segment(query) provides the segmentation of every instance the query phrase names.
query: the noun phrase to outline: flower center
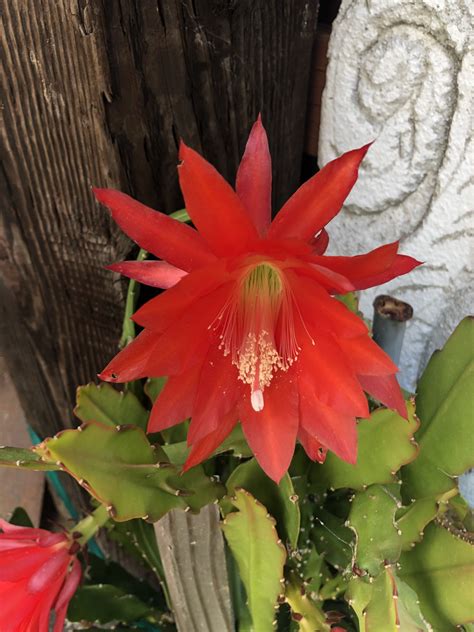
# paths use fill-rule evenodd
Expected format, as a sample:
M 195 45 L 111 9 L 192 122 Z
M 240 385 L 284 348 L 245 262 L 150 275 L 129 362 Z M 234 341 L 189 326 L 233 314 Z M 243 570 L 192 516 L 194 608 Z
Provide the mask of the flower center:
M 221 341 L 220 346 L 225 355 L 231 355 L 233 363 L 239 371 L 239 379 L 251 386 L 251 404 L 254 410 L 258 412 L 264 408 L 263 391 L 270 383 L 276 370 L 286 371 L 292 365 L 298 354 L 299 349 L 295 336 L 291 295 L 281 271 L 276 267 L 266 262 L 246 269 L 239 282 L 235 293 L 229 300 L 218 317 Z

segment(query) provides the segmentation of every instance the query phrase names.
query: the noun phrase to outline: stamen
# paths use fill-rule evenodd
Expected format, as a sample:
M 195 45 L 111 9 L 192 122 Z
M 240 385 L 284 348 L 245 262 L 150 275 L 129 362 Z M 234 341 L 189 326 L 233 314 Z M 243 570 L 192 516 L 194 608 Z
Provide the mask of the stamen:
M 240 380 L 251 386 L 251 403 L 254 410 L 259 413 L 264 407 L 263 391 L 270 383 L 277 370 L 287 371 L 297 357 L 299 350 L 295 335 L 293 310 L 294 304 L 290 291 L 280 270 L 269 263 L 261 263 L 245 271 L 241 278 L 235 293 L 228 301 L 215 321 L 216 328 L 220 329 L 220 347 L 226 356 L 231 354 L 233 364 L 238 368 Z

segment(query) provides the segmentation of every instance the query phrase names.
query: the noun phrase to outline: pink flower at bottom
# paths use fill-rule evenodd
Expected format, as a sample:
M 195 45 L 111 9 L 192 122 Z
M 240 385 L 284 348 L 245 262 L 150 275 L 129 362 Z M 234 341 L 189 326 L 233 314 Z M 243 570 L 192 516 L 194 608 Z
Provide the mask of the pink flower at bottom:
M 81 566 L 75 555 L 79 548 L 68 533 L 54 533 L 41 529 L 15 526 L 0 519 L 0 604 L 0 632 L 48 632 L 51 612 L 55 612 L 54 632 L 62 632 L 69 602 L 77 588 L 81 577 Z

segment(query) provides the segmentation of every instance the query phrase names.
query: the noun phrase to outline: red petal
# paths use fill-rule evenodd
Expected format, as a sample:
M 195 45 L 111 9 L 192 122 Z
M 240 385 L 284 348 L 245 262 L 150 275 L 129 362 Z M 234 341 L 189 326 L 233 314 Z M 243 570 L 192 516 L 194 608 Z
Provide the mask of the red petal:
M 28 593 L 39 593 L 52 584 L 53 582 L 66 574 L 68 568 L 70 557 L 67 550 L 63 548 L 51 554 L 47 561 L 30 576 L 27 586 Z
M 233 429 L 237 422 L 237 412 L 234 410 L 228 413 L 220 420 L 216 430 L 199 440 L 192 447 L 188 457 L 183 467 L 184 472 L 197 465 L 210 456 L 221 444 L 227 437 Z
M 408 417 L 406 406 L 398 381 L 394 375 L 377 376 L 367 375 L 357 375 L 358 379 L 364 390 L 389 408 L 393 409 L 399 413 L 403 418 L 407 419 Z
M 258 238 L 258 234 L 250 218 L 237 195 L 230 186 L 214 168 L 195 151 L 181 143 L 180 152 L 181 165 L 178 167 L 180 184 L 185 200 L 187 210 L 193 222 L 202 236 L 217 255 L 226 257 L 242 253 Z
M 55 604 L 56 614 L 58 618 L 58 611 L 67 606 L 75 592 L 80 582 L 82 573 L 81 565 L 78 560 L 74 557 L 73 565 L 62 587 Z M 58 629 L 62 631 L 62 628 Z
M 398 241 L 377 248 L 368 253 L 351 257 L 339 257 L 335 256 L 313 257 L 311 260 L 345 276 L 351 281 L 356 289 L 365 289 L 385 282 L 391 279 L 409 272 L 421 263 L 412 258 L 402 255 L 397 255 Z
M 172 287 L 178 283 L 188 273 L 183 270 L 171 265 L 164 261 L 122 261 L 105 267 L 111 270 L 135 280 L 143 284 L 163 289 L 167 289 Z
M 229 356 L 224 356 L 223 352 L 216 344 L 211 346 L 202 368 L 187 439 L 189 445 L 193 444 L 216 429 L 220 420 L 234 407 L 239 393 L 238 373 Z
M 408 273 L 416 267 L 423 263 L 411 257 L 404 255 L 397 255 L 393 263 L 389 269 L 379 274 L 372 277 L 366 277 L 362 282 L 357 282 L 357 289 L 364 289 L 385 283 L 393 279 Z
M 147 433 L 157 432 L 168 428 L 180 423 L 191 416 L 201 369 L 201 365 L 198 364 L 185 372 L 174 376 L 169 377 L 163 389 L 155 402 L 149 419 Z
M 357 435 L 355 417 L 343 414 L 322 403 L 316 396 L 311 384 L 300 377 L 300 422 L 303 429 L 344 460 L 355 464 L 357 456 Z
M 146 250 L 176 266 L 187 271 L 206 265 L 216 259 L 196 230 L 185 224 L 167 216 L 144 205 L 122 192 L 110 189 L 102 189 L 94 188 L 93 191 L 98 201 L 106 206 L 111 210 L 113 218 L 123 231 L 134 241 Z
M 120 352 L 119 352 L 98 376 L 102 380 L 112 382 L 127 382 L 147 376 L 147 363 L 150 357 L 157 349 L 159 342 L 160 334 L 149 330 L 144 330 L 130 343 Z
M 367 375 L 380 375 L 393 374 L 397 372 L 398 368 L 387 354 L 367 335 L 354 338 L 342 338 L 337 341 L 338 345 L 346 356 L 348 364 L 352 367 L 355 373 Z
M 293 269 L 301 276 L 308 276 L 324 287 L 331 294 L 344 294 L 352 291 L 355 289 L 353 284 L 345 277 L 338 273 L 326 267 L 315 264 L 300 265 Z
M 16 582 L 22 579 L 29 577 L 49 559 L 50 553 L 48 549 L 43 548 L 33 545 L 34 546 L 0 552 L 0 582 Z
M 271 221 L 271 197 L 272 175 L 271 159 L 267 136 L 259 115 L 251 130 L 237 174 L 236 181 L 236 192 L 247 210 L 259 234 L 264 236 Z
M 303 446 L 306 453 L 311 460 L 316 461 L 322 463 L 325 461 L 327 450 L 318 440 L 309 433 L 300 425 L 298 432 L 298 438 Z
M 139 325 L 159 332 L 163 331 L 184 314 L 197 299 L 206 295 L 229 280 L 224 261 L 218 261 L 212 265 L 193 272 L 184 277 L 177 285 L 149 301 L 138 310 L 133 316 L 133 320 Z
M 239 409 L 243 430 L 248 443 L 261 467 L 271 479 L 278 483 L 289 467 L 294 451 L 299 419 L 298 404 L 298 394 L 296 377 L 292 368 L 287 372 L 279 371 L 273 378 L 271 383 L 264 391 L 264 408 L 259 412 L 254 411 L 250 402 L 250 386 L 244 390 L 244 396 L 240 402 Z
M 311 279 L 297 274 L 293 271 L 285 269 L 285 275 L 289 283 L 303 320 L 308 327 L 312 326 L 319 332 L 333 333 L 338 337 L 354 337 L 367 334 L 367 327 L 363 321 L 338 300 L 330 297 L 317 283 Z
M 313 346 L 307 336 L 305 337 L 300 333 L 298 339 L 301 349 L 297 362 L 298 369 L 300 376 L 300 381 L 313 390 L 316 398 L 325 406 L 335 409 L 338 413 L 352 417 L 366 417 L 369 413 L 367 400 L 356 376 L 348 366 L 345 358 L 335 343 L 330 340 L 326 335 L 321 335 L 315 338 L 315 342 Z
M 188 311 L 162 334 L 152 355 L 148 358 L 145 370 L 148 377 L 179 374 L 204 360 L 211 342 L 215 337 L 212 328 L 213 323 L 226 302 L 233 287 L 233 282 L 219 288 L 208 295 L 197 300 Z
M 329 243 L 329 237 L 328 232 L 323 228 L 318 235 L 309 242 L 313 250 L 313 255 L 323 255 L 327 248 Z
M 270 237 L 293 237 L 308 241 L 312 239 L 340 210 L 344 201 L 357 180 L 359 166 L 371 144 L 346 153 L 329 163 L 310 179 L 301 186 L 296 192 L 285 204 L 272 223 L 268 233 Z

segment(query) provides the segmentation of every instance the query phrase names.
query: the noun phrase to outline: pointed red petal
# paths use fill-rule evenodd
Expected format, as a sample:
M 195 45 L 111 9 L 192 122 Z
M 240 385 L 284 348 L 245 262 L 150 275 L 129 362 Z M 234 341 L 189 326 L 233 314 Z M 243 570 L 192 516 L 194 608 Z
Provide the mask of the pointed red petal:
M 187 311 L 162 334 L 152 354 L 147 360 L 145 369 L 146 375 L 152 377 L 165 375 L 169 376 L 179 374 L 189 369 L 197 363 L 202 363 L 207 353 L 214 336 L 212 328 L 213 323 L 226 302 L 234 284 L 227 284 L 194 302 L 191 308 Z
M 250 387 L 244 389 L 244 395 L 239 406 L 240 417 L 244 433 L 248 443 L 261 467 L 271 479 L 278 483 L 288 469 L 294 452 L 299 420 L 297 384 L 293 369 L 291 367 L 288 372 L 279 371 L 273 378 L 271 383 L 264 391 L 264 408 L 259 412 L 254 411 L 250 402 Z
M 201 368 L 201 364 L 197 364 L 193 367 L 184 373 L 169 377 L 162 391 L 153 406 L 147 429 L 148 433 L 158 432 L 171 427 L 182 422 L 191 416 Z
M 340 210 L 344 201 L 357 180 L 359 166 L 371 144 L 346 153 L 329 163 L 310 179 L 301 186 L 296 192 L 285 204 L 272 223 L 268 233 L 269 237 L 293 237 L 308 241 L 332 219 Z
M 56 615 L 58 616 L 58 611 L 67 606 L 75 592 L 80 582 L 82 574 L 81 563 L 74 557 L 72 568 L 67 577 L 58 596 L 55 606 Z M 62 628 L 58 629 L 62 631 Z
M 365 289 L 382 283 L 409 272 L 421 263 L 412 258 L 402 255 L 397 255 L 398 241 L 377 248 L 368 253 L 351 257 L 328 256 L 311 258 L 311 260 L 347 277 L 353 284 L 356 289 Z
M 285 275 L 289 283 L 305 325 L 314 327 L 316 331 L 330 333 L 334 333 L 336 337 L 354 337 L 367 334 L 367 327 L 363 321 L 338 300 L 331 297 L 313 280 L 307 277 L 301 276 L 293 271 L 285 269 Z
M 347 364 L 346 359 L 335 343 L 330 340 L 326 335 L 317 336 L 315 332 L 314 346 L 309 340 L 307 336 L 300 334 L 298 338 L 301 350 L 297 360 L 298 369 L 300 374 L 300 382 L 311 388 L 319 401 L 324 405 L 337 411 L 341 414 L 351 417 L 365 417 L 369 415 L 368 403 L 358 380 L 353 372 Z
M 293 269 L 301 276 L 306 276 L 313 279 L 327 290 L 331 294 L 344 294 L 352 291 L 355 289 L 353 284 L 345 277 L 338 273 L 326 267 L 316 264 L 311 264 L 303 265 L 301 263 Z
M 237 174 L 236 181 L 236 192 L 247 210 L 259 234 L 264 236 L 271 221 L 271 197 L 272 175 L 271 159 L 267 136 L 260 115 L 251 130 Z
M 344 460 L 352 463 L 356 463 L 357 453 L 357 435 L 355 417 L 343 414 L 322 403 L 316 396 L 311 384 L 300 376 L 299 384 L 300 404 L 300 422 L 303 429 Z
M 388 355 L 367 335 L 354 338 L 342 338 L 337 340 L 338 345 L 346 356 L 348 364 L 351 366 L 356 374 L 373 375 L 384 375 L 398 373 L 398 368 Z
M 47 561 L 31 575 L 28 581 L 27 588 L 28 592 L 33 593 L 37 593 L 41 592 L 59 578 L 65 576 L 68 568 L 70 557 L 68 551 L 64 548 L 63 548 L 53 553 L 51 553 Z
M 298 432 L 298 438 L 303 446 L 306 453 L 311 460 L 321 463 L 325 461 L 327 450 L 318 440 L 309 433 L 300 425 Z
M 203 266 L 216 259 L 196 230 L 185 224 L 167 216 L 144 205 L 122 192 L 110 189 L 102 189 L 94 188 L 93 191 L 98 201 L 110 209 L 114 220 L 127 235 L 144 249 L 180 268 L 187 271 Z
M 216 261 L 216 263 L 205 267 L 188 274 L 177 285 L 149 301 L 138 310 L 133 316 L 133 320 L 141 326 L 152 329 L 158 332 L 162 332 L 185 313 L 197 299 L 206 295 L 229 280 L 224 261 Z
M 192 447 L 188 457 L 183 467 L 183 473 L 206 459 L 218 448 L 232 431 L 237 422 L 237 414 L 235 410 L 232 410 L 221 419 L 216 429 L 196 442 Z
M 237 195 L 230 186 L 214 168 L 195 151 L 181 143 L 180 152 L 181 164 L 178 168 L 180 184 L 185 200 L 187 210 L 193 222 L 214 253 L 220 256 L 226 257 L 244 252 L 258 238 L 258 234 L 250 218 Z
M 210 347 L 202 368 L 187 439 L 189 445 L 193 444 L 216 429 L 220 420 L 232 409 L 234 409 L 241 385 L 238 380 L 238 373 L 229 356 L 224 356 L 223 352 L 216 343 Z
M 356 289 L 364 289 L 385 283 L 393 279 L 408 273 L 423 263 L 411 257 L 404 255 L 399 255 L 397 254 L 393 263 L 388 269 L 371 277 L 367 277 L 356 284 Z
M 309 242 L 313 250 L 313 255 L 323 255 L 327 248 L 329 243 L 329 237 L 328 232 L 323 228 L 318 235 Z
M 377 376 L 367 375 L 357 375 L 358 379 L 364 390 L 386 406 L 398 412 L 403 418 L 407 419 L 408 415 L 406 405 L 398 381 L 394 375 Z
M 172 287 L 178 283 L 188 273 L 163 261 L 122 261 L 105 267 L 108 269 L 117 272 L 127 277 L 135 280 L 143 284 L 163 289 L 167 289 Z
M 147 363 L 150 357 L 155 351 L 159 342 L 160 334 L 149 330 L 144 330 L 130 343 L 120 352 L 115 356 L 99 375 L 99 378 L 104 381 L 115 382 L 126 382 L 138 379 L 147 376 Z

